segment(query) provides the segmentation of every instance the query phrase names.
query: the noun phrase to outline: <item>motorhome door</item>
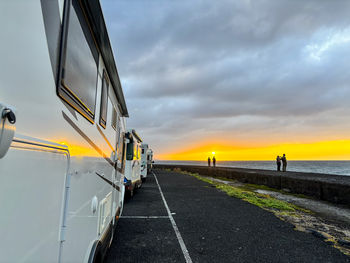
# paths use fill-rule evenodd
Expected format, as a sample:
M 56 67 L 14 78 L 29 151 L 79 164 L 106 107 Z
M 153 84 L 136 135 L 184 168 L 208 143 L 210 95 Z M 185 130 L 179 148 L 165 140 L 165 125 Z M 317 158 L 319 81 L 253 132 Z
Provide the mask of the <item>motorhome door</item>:
M 1 147 L 6 146 L 5 139 L 10 141 L 8 149 L 0 159 L 0 175 L 1 179 L 0 190 L 0 205 L 1 209 L 0 222 L 0 261 L 7 262 L 58 262 L 60 249 L 62 214 L 64 204 L 65 186 L 69 155 L 65 146 L 17 134 L 12 138 L 11 131 L 4 131 L 5 126 L 13 131 L 15 130 L 10 121 L 6 115 L 1 115 Z

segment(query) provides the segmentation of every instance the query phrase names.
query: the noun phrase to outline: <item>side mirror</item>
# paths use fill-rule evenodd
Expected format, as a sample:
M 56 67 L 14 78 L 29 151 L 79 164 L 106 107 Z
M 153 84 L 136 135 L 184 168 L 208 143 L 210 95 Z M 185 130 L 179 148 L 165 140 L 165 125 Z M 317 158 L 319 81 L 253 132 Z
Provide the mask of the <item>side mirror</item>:
M 134 142 L 129 142 L 127 145 L 126 161 L 127 160 L 133 160 L 134 156 Z

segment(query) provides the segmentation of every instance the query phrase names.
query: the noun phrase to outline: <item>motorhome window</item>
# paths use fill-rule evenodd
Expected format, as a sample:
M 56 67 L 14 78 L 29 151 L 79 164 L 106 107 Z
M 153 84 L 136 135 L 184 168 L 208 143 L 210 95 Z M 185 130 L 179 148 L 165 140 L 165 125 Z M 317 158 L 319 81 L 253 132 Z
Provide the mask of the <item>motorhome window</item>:
M 125 148 L 126 144 L 125 139 L 125 133 L 123 133 L 125 132 L 121 133 L 122 137 L 122 169 L 124 172 L 125 164 Z
M 120 162 L 120 163 L 122 162 L 122 158 L 123 152 L 122 153 L 123 142 L 124 138 L 123 140 L 123 134 L 120 129 L 120 127 L 117 132 L 117 149 L 118 159 Z
M 78 2 L 73 0 L 69 12 L 69 16 L 67 28 L 68 31 L 63 53 L 61 59 L 60 78 L 60 85 L 58 85 L 58 93 L 60 97 L 74 108 L 92 123 L 94 120 L 96 94 L 98 70 L 98 52 L 93 40 L 93 38 L 82 10 Z
M 144 149 L 142 149 L 142 154 L 144 154 Z
M 100 112 L 100 120 L 99 122 L 102 127 L 106 128 L 107 113 L 108 97 L 108 88 L 109 84 L 105 73 L 103 74 L 102 87 L 101 97 Z
M 115 130 L 117 131 L 117 113 L 114 107 L 113 106 L 112 113 L 112 118 L 111 125 L 114 129 Z
M 121 131 L 121 123 L 119 115 L 117 118 L 117 123 L 116 121 L 117 125 L 117 135 L 120 139 L 121 141 L 123 137 L 122 135 L 123 135 Z
M 122 136 L 121 128 L 119 124 L 119 121 L 117 124 L 116 133 L 117 143 L 116 148 L 118 153 L 118 157 L 121 161 L 121 153 L 119 156 L 119 152 L 121 152 L 121 149 L 120 149 L 122 145 L 122 138 L 121 134 Z
M 134 144 L 133 142 L 129 142 L 127 145 L 127 149 L 126 158 L 128 160 L 133 160 L 134 156 Z

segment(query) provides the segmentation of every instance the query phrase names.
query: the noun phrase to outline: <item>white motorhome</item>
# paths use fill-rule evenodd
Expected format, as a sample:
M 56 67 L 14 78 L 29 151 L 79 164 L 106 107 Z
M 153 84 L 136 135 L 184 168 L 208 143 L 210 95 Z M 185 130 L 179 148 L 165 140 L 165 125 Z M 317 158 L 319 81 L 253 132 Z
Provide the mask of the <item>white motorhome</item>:
M 140 188 L 142 184 L 141 177 L 141 144 L 142 140 L 135 130 L 131 129 L 125 134 L 126 142 L 126 155 L 125 174 L 124 182 L 126 194 L 132 197 L 135 189 Z
M 147 156 L 147 171 L 150 172 L 150 171 L 153 167 L 153 162 L 154 164 L 153 157 L 153 151 L 152 149 L 148 149 Z
M 17 0 L 0 2 L 0 22 L 3 26 L 0 45 L 0 148 L 0 262 L 100 262 L 113 237 L 113 228 L 122 210 L 124 193 L 124 148 L 125 118 L 128 113 L 113 54 L 99 1 L 62 0 L 40 1 Z
M 148 144 L 142 143 L 141 146 L 141 176 L 142 182 L 145 182 L 147 177 L 148 171 L 147 166 L 148 168 L 148 154 L 149 148 Z

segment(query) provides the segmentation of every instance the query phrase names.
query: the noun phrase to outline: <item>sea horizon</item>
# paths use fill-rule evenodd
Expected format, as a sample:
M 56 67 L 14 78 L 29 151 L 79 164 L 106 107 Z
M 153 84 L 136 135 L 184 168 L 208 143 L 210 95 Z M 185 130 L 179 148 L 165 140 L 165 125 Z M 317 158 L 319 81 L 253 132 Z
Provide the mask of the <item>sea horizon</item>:
M 302 172 L 321 173 L 328 174 L 343 175 L 350 176 L 350 160 L 288 160 L 287 171 Z M 264 161 L 265 160 L 251 161 L 246 160 L 242 161 L 217 161 L 216 164 L 217 167 L 231 167 L 240 168 L 255 169 L 272 170 L 276 170 L 276 161 L 272 160 Z M 200 161 L 178 160 L 155 160 L 155 163 L 164 164 L 173 164 L 196 165 L 207 165 L 207 160 Z

